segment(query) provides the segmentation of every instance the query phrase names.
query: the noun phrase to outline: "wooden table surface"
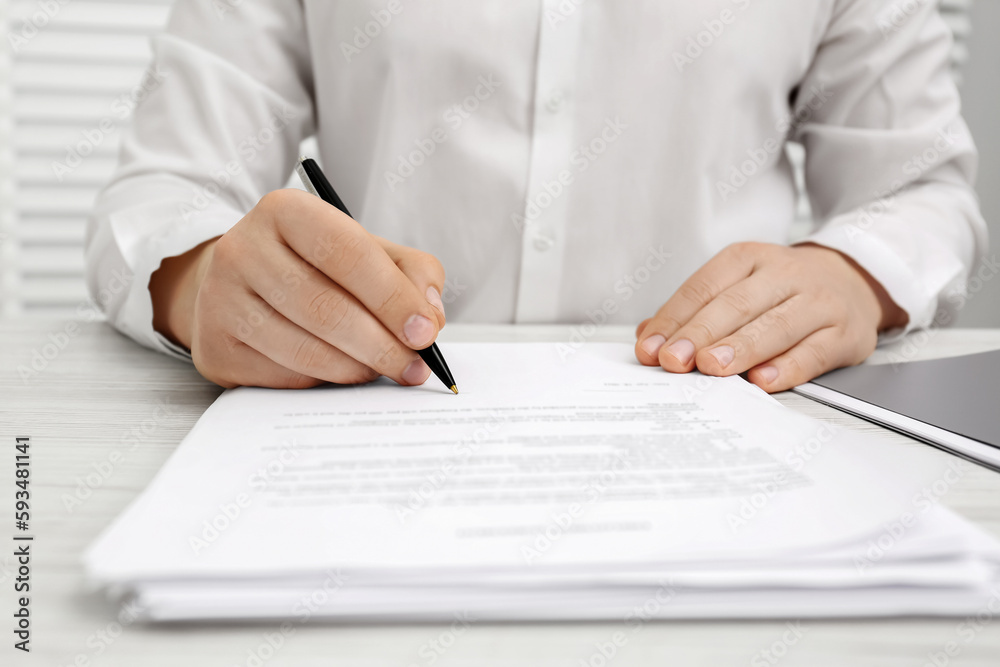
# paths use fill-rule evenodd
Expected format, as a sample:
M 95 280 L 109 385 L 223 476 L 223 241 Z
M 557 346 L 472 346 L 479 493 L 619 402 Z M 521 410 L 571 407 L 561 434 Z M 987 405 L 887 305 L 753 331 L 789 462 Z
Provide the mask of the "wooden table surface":
M 13 534 L 14 437 L 31 435 L 32 523 L 32 651 L 29 656 L 12 648 L 15 568 L 12 548 L 0 548 L 0 634 L 7 638 L 0 650 L 0 665 L 155 667 L 371 666 L 546 665 L 571 667 L 612 665 L 780 666 L 1000 666 L 1000 619 L 986 612 L 976 624 L 953 618 L 826 621 L 790 619 L 795 634 L 784 621 L 650 622 L 634 633 L 610 660 L 599 653 L 623 623 L 474 624 L 459 635 L 445 625 L 339 625 L 314 623 L 298 626 L 285 638 L 275 635 L 276 624 L 145 626 L 120 617 L 118 608 L 87 589 L 79 559 L 84 548 L 140 493 L 220 390 L 202 379 L 191 366 L 144 349 L 99 322 L 0 321 L 0 436 L 4 445 L 0 510 L 7 545 Z M 878 351 L 870 362 L 938 357 L 1000 348 L 1000 330 L 946 330 L 918 335 Z M 941 501 L 1000 538 L 1000 476 L 973 465 Z M 934 449 L 791 393 L 777 396 L 783 404 L 814 417 L 878 435 L 879 446 L 896 450 L 900 467 L 927 458 L 944 468 L 952 458 Z M 562 326 L 448 326 L 441 341 L 568 340 L 575 330 Z M 632 341 L 632 327 L 605 327 L 586 332 L 588 340 Z

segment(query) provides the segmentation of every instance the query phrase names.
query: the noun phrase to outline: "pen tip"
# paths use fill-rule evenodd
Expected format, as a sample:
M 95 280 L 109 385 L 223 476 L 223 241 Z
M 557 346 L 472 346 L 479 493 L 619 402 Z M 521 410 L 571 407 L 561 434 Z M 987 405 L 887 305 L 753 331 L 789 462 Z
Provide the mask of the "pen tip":
M 459 393 L 456 386 L 457 385 L 453 385 L 449 388 L 452 390 L 454 394 L 458 394 Z

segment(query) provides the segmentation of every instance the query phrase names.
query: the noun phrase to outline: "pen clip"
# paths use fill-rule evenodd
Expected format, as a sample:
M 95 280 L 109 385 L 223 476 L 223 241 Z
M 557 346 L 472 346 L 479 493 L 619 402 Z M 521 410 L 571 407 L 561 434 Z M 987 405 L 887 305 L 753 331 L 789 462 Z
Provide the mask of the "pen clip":
M 302 157 L 296 167 L 296 171 L 301 181 L 307 190 L 308 191 L 315 196 L 319 197 L 320 196 L 315 186 L 305 170 L 303 163 L 308 158 Z

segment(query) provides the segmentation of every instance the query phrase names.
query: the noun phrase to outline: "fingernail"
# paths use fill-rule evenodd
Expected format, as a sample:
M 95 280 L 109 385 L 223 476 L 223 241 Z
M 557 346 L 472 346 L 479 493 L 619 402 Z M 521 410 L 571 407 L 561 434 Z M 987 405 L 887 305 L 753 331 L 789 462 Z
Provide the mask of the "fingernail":
M 423 349 L 429 346 L 432 342 L 435 331 L 433 324 L 427 318 L 420 315 L 413 315 L 407 321 L 404 326 L 404 334 L 411 346 L 416 349 Z
M 658 355 L 658 351 L 666 341 L 665 337 L 659 334 L 656 334 L 646 339 L 641 345 L 641 348 L 649 355 L 655 359 Z
M 667 351 L 678 360 L 681 364 L 686 366 L 690 362 L 693 357 L 695 352 L 693 343 L 686 339 L 679 339 L 670 345 Z
M 734 350 L 731 346 L 723 345 L 709 350 L 711 355 L 716 358 L 722 368 L 726 367 L 733 361 L 735 354 Z
M 758 369 L 758 375 L 765 384 L 771 384 L 777 379 L 779 372 L 775 366 L 771 365 L 767 365 Z
M 417 385 L 421 384 L 426 380 L 430 373 L 430 369 L 420 358 L 410 363 L 401 375 L 402 379 L 409 385 Z
M 439 291 L 433 286 L 429 286 L 426 292 L 426 297 L 429 303 L 444 314 L 444 306 Z

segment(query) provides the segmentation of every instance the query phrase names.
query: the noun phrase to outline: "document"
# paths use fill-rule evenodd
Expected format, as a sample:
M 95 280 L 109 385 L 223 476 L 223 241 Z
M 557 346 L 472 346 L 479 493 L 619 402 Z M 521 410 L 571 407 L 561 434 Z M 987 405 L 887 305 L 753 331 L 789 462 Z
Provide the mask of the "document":
M 792 412 L 743 379 L 670 374 L 637 364 L 630 345 L 562 344 L 449 344 L 447 354 L 461 391 L 458 396 L 432 382 L 410 389 L 382 380 L 365 386 L 286 391 L 244 388 L 226 391 L 206 413 L 146 490 L 87 551 L 86 566 L 93 583 L 141 601 L 150 620 L 292 617 L 297 603 L 336 577 L 336 589 L 314 613 L 331 618 L 442 618 L 464 610 L 495 619 L 610 618 L 664 580 L 685 591 L 663 616 L 913 613 L 965 613 L 995 583 L 1000 545 L 940 507 L 931 507 L 903 527 L 921 487 L 942 474 L 938 469 L 901 468 L 875 442 Z M 898 523 L 902 528 L 887 555 L 862 568 L 868 543 Z

